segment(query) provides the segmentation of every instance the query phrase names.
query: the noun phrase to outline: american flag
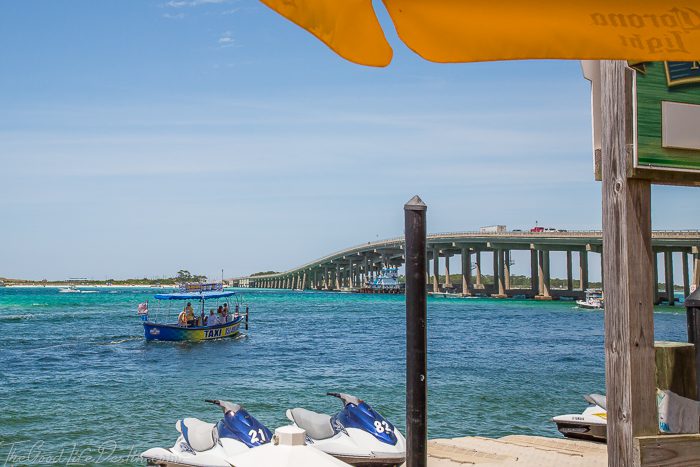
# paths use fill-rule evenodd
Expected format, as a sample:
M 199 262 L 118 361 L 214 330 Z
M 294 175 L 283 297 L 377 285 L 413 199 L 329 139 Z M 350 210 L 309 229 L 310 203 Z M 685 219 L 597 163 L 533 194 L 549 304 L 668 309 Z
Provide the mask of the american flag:
M 148 304 L 149 303 L 145 302 L 138 305 L 138 315 L 144 315 L 148 314 Z

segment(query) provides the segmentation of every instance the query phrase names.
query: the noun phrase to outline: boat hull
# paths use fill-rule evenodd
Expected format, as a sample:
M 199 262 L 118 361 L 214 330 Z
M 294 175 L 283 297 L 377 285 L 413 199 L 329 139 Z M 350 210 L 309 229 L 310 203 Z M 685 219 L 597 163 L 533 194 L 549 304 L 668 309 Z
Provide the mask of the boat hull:
M 184 327 L 173 324 L 161 324 L 147 321 L 143 323 L 144 329 L 144 335 L 146 340 L 174 341 L 181 341 L 194 342 L 233 337 L 237 336 L 241 325 L 245 316 L 240 316 L 230 322 L 224 324 L 208 327 Z

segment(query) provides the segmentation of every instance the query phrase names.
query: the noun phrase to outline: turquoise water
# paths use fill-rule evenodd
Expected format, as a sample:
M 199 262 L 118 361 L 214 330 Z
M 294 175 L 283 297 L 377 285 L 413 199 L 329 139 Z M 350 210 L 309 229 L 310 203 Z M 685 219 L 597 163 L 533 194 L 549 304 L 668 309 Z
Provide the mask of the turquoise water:
M 345 391 L 365 399 L 403 430 L 405 403 L 404 371 L 405 321 L 404 297 L 259 290 L 242 291 L 251 308 L 251 328 L 246 338 L 199 343 L 145 342 L 135 306 L 153 295 L 153 289 L 103 289 L 91 294 L 63 294 L 54 289 L 4 289 L 0 289 L 0 462 L 64 464 L 71 453 L 84 464 L 135 464 L 129 455 L 157 445 L 171 446 L 177 435 L 173 425 L 178 417 L 193 416 L 215 422 L 221 413 L 202 400 L 208 397 L 238 401 L 270 428 L 285 424 L 284 409 L 300 405 L 330 413 L 339 408 L 337 400 L 323 396 L 328 391 Z M 558 436 L 549 419 L 554 415 L 583 410 L 582 393 L 604 391 L 603 313 L 577 310 L 572 303 L 479 299 L 462 300 L 433 299 L 429 300 L 429 433 L 432 438 L 471 435 L 500 436 L 514 433 Z M 684 308 L 662 308 L 655 315 L 656 339 L 686 340 Z

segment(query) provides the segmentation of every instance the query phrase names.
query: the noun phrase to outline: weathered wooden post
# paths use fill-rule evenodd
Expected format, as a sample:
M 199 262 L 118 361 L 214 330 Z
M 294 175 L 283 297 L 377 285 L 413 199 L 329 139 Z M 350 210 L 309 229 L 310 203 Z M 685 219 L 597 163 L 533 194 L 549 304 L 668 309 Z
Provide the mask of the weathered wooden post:
M 426 221 L 427 207 L 418 196 L 414 196 L 404 207 L 405 214 L 406 305 L 406 393 L 407 467 L 425 467 L 427 462 L 427 309 L 425 279 L 426 249 Z
M 687 324 L 688 342 L 689 342 L 695 345 L 696 382 L 696 393 L 697 397 L 700 397 L 700 289 L 696 289 L 691 295 L 686 298 L 685 303 L 687 318 Z
M 622 61 L 602 61 L 601 65 L 603 234 L 603 260 L 605 301 L 605 346 L 608 436 L 608 466 L 632 466 L 635 458 L 634 437 L 646 435 L 655 435 L 658 430 L 655 383 L 651 231 L 651 185 L 649 181 L 628 178 L 630 154 L 634 147 L 631 79 L 634 72 Z

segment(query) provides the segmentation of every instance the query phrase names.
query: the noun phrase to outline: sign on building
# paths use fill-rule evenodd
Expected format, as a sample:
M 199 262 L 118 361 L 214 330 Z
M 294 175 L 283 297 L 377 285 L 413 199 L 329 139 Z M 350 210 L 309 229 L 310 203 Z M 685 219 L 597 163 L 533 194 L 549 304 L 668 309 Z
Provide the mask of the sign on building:
M 631 64 L 635 72 L 630 82 L 633 108 L 631 109 L 634 138 L 632 172 L 629 177 L 651 180 L 656 183 L 687 185 L 700 185 L 700 61 L 685 62 L 652 62 Z M 600 99 L 600 67 L 597 61 L 584 61 L 584 76 L 592 81 L 594 160 L 596 178 L 600 180 L 600 157 L 602 122 Z

